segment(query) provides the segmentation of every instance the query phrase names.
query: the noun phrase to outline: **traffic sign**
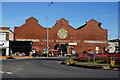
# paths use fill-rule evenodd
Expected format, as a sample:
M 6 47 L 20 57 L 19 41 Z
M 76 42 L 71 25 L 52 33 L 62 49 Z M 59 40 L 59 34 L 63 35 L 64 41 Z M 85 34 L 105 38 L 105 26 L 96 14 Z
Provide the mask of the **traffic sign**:
M 115 57 L 111 57 L 111 66 L 113 67 L 115 64 Z
M 112 56 L 111 60 L 114 61 L 114 58 Z
M 42 49 L 45 50 L 47 50 L 47 48 Z

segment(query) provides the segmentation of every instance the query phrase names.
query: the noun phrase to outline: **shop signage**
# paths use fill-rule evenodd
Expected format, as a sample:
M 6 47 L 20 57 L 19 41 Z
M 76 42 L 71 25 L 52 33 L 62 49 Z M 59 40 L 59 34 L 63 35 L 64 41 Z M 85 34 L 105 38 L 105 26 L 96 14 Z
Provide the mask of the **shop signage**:
M 39 42 L 41 40 L 39 39 L 16 39 L 16 41 L 28 41 Z
M 77 45 L 77 43 L 70 43 L 67 45 Z
M 88 40 L 84 40 L 84 43 L 107 43 L 107 41 L 98 41 Z

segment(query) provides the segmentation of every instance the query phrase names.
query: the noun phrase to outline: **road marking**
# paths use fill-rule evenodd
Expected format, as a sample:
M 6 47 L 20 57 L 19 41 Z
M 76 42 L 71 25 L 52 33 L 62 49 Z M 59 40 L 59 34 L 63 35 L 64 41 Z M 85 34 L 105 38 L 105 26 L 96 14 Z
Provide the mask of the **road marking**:
M 11 72 L 5 72 L 8 74 L 14 74 Z
M 2 71 L 0 71 L 0 73 L 5 73 Z

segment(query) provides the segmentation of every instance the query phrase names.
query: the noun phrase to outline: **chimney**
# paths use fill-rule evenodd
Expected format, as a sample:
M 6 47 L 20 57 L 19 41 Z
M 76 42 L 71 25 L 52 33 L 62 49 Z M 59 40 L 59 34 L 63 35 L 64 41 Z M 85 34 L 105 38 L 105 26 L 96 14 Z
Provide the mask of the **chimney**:
M 101 27 L 102 23 L 100 22 L 99 21 L 98 26 Z

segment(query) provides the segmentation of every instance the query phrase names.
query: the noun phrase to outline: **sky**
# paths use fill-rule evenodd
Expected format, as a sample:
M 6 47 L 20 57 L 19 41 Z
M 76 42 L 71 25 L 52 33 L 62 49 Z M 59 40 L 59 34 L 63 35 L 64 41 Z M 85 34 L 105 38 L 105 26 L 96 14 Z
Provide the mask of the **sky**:
M 83 25 L 88 21 L 92 19 L 96 20 L 98 22 L 102 22 L 102 28 L 104 29 L 108 29 L 108 39 L 112 38 L 114 39 L 118 38 L 118 2 L 53 2 L 48 8 L 48 24 L 49 28 L 50 28 L 55 25 L 56 21 L 62 18 L 67 19 L 65 20 L 69 21 L 69 25 L 76 29 L 77 28 Z M 16 26 L 18 27 L 24 24 L 26 19 L 31 18 L 29 17 L 34 17 L 38 20 L 40 25 L 46 28 L 47 26 L 47 5 L 51 2 L 2 2 L 2 27 L 10 27 L 11 30 L 14 31 L 14 27 Z

